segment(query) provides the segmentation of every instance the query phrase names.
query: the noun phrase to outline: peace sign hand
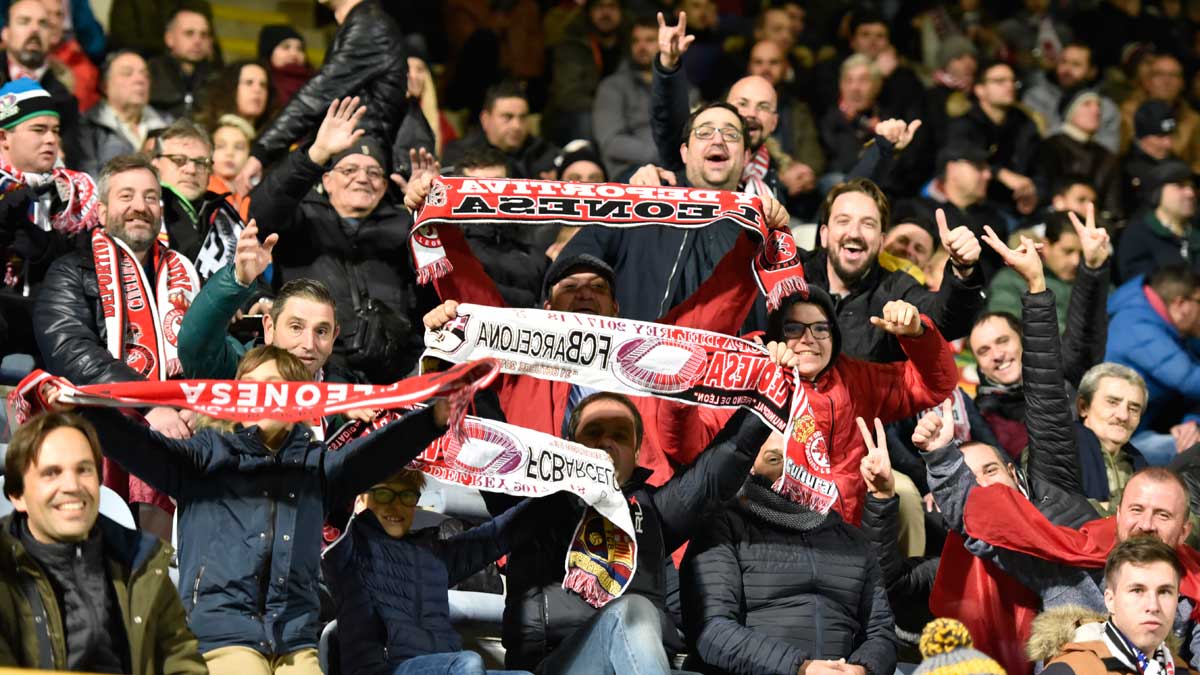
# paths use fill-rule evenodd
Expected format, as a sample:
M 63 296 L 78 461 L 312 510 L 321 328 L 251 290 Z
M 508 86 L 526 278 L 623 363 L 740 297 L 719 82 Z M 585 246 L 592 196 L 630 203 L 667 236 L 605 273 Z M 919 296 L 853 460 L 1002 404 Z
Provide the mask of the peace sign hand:
M 1079 217 L 1072 211 L 1068 211 L 1068 216 L 1080 240 L 1085 263 L 1089 269 L 1097 269 L 1105 263 L 1111 254 L 1109 243 L 1109 234 L 1105 229 L 1096 226 L 1095 211 L 1095 206 L 1093 202 L 1088 202 L 1086 213 L 1086 223 L 1081 223 Z
M 874 419 L 876 435 L 874 439 L 863 417 L 857 417 L 856 421 L 867 449 L 867 455 L 861 460 L 860 471 L 872 495 L 879 499 L 888 499 L 895 495 L 895 481 L 888 452 L 886 434 L 883 424 L 879 418 Z
M 1043 246 L 1024 236 L 1021 237 L 1021 245 L 1016 249 L 1012 249 L 1000 239 L 990 227 L 985 225 L 985 232 L 984 241 L 1001 256 L 1005 263 L 1016 271 L 1026 280 L 1030 293 L 1039 293 L 1046 289 L 1043 266 L 1039 252 Z

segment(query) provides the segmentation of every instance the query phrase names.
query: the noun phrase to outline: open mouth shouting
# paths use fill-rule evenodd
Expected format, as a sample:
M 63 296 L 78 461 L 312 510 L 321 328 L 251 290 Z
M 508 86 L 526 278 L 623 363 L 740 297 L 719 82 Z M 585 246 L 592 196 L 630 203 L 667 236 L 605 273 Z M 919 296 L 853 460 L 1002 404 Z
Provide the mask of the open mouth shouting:
M 731 156 L 727 148 L 722 144 L 714 144 L 705 151 L 704 158 L 705 169 L 718 170 L 723 170 L 728 168 L 731 163 Z

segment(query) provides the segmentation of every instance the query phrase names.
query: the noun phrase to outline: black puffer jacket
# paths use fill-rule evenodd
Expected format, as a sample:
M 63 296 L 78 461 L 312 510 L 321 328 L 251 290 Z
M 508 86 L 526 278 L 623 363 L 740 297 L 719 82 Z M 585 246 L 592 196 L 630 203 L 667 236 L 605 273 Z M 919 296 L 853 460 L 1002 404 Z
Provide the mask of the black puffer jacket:
M 382 10 L 377 0 L 365 0 L 350 11 L 336 33 L 320 71 L 301 88 L 261 134 L 253 146 L 252 155 L 266 165 L 282 156 L 293 143 L 315 133 L 332 100 L 349 95 L 359 96 L 367 111 L 357 125 L 369 136 L 389 143 L 395 138 L 407 106 L 407 56 L 402 33 L 392 18 Z
M 684 648 L 666 609 L 665 560 L 677 548 L 697 533 L 707 508 L 731 499 L 743 482 L 757 452 L 771 431 L 749 411 L 739 410 L 692 465 L 682 470 L 659 489 L 645 483 L 651 472 L 640 466 L 622 488 L 637 534 L 637 570 L 625 592 L 649 599 L 659 610 L 665 649 L 676 654 Z M 599 612 L 578 595 L 563 589 L 564 563 L 582 509 L 572 517 L 565 516 L 555 525 L 546 527 L 532 542 L 513 548 L 508 559 L 508 582 L 502 634 L 507 669 L 533 670 L 566 639 Z M 490 511 L 497 516 L 513 503 L 516 499 L 494 493 L 483 493 Z
M 884 305 L 889 301 L 901 299 L 911 303 L 931 318 L 946 340 L 953 340 L 968 335 L 976 315 L 983 308 L 982 277 L 978 269 L 966 280 L 961 280 L 947 267 L 941 289 L 935 293 L 927 289 L 906 273 L 885 270 L 876 263 L 845 297 L 834 298 L 838 321 L 843 336 L 842 353 L 860 359 L 876 362 L 890 362 L 906 360 L 897 338 L 870 324 L 870 316 L 881 316 Z M 824 248 L 809 252 L 801 252 L 805 277 L 810 285 L 829 291 L 828 258 Z
M 318 279 L 328 286 L 337 303 L 337 317 L 342 332 L 334 355 L 342 356 L 341 345 L 348 343 L 357 327 L 354 288 L 371 299 L 381 302 L 391 310 L 397 323 L 392 332 L 404 345 L 402 358 L 387 369 L 397 371 L 395 380 L 408 373 L 423 348 L 420 326 L 423 313 L 432 302 L 419 303 L 407 240 L 412 221 L 408 212 L 396 206 L 387 194 L 370 215 L 353 225 L 338 215 L 326 195 L 313 189 L 325 169 L 310 160 L 305 151 L 299 150 L 292 153 L 253 190 L 249 216 L 259 223 L 261 238 L 277 232 L 281 237 L 274 251 L 275 285 L 301 278 Z
M 532 227 L 514 227 L 483 223 L 463 229 L 472 251 L 490 278 L 494 281 L 507 305 L 514 308 L 541 307 L 543 281 L 550 262 L 545 252 L 554 239 L 559 227 L 551 225 Z
M 893 619 L 872 545 L 860 531 L 848 525 L 834 511 L 823 517 L 772 492 L 764 479 L 750 478 L 736 502 L 714 513 L 690 544 L 681 571 L 681 593 L 686 633 L 705 673 L 796 674 L 806 660 L 845 659 L 848 663 L 864 666 L 870 674 L 881 675 L 895 671 L 896 653 Z

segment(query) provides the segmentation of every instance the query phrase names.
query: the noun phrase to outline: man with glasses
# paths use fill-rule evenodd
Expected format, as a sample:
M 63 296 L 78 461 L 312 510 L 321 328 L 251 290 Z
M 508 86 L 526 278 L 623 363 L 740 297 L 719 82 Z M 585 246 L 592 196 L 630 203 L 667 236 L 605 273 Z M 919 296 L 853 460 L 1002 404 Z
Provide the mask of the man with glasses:
M 163 206 L 162 219 L 170 246 L 193 261 L 202 280 L 206 280 L 219 269 L 233 261 L 237 239 L 244 226 L 239 214 L 225 199 L 226 195 L 210 192 L 207 188 L 212 167 L 212 144 L 207 132 L 187 119 L 180 119 L 165 128 L 155 141 L 153 163 L 161 176 Z
M 342 536 L 323 553 L 322 568 L 333 595 L 337 615 L 342 672 L 407 674 L 437 672 L 471 675 L 490 673 L 478 653 L 463 650 L 460 638 L 451 623 L 447 590 L 532 538 L 569 505 L 560 497 L 551 497 L 523 503 L 478 526 L 449 538 L 440 539 L 438 528 L 412 529 L 417 506 L 427 479 L 420 471 L 406 469 L 360 494 L 355 501 L 355 515 Z
M 336 302 L 336 322 L 341 332 L 333 354 L 333 363 L 361 371 L 374 383 L 390 383 L 410 373 L 423 347 L 419 324 L 425 308 L 419 307 L 407 241 L 412 219 L 388 194 L 387 145 L 356 128 L 366 111 L 357 97 L 332 101 L 310 147 L 294 151 L 251 192 L 250 218 L 257 221 L 260 240 L 278 232 L 279 242 L 272 251 L 274 270 L 271 282 L 276 288 L 291 280 L 306 278 L 324 282 Z

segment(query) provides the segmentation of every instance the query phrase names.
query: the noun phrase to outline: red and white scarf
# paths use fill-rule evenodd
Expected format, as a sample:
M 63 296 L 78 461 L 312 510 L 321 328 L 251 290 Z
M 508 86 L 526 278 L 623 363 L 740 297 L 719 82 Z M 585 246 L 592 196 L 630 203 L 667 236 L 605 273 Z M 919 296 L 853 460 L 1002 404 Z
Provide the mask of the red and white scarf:
M 742 176 L 742 183 L 745 184 L 752 179 L 764 180 L 769 169 L 771 160 L 767 144 L 764 142 L 757 151 L 751 154 L 750 160 L 745 165 Z M 754 192 L 754 194 L 763 194 L 760 192 Z
M 34 212 L 35 207 L 31 205 L 30 221 L 48 231 L 53 230 L 68 235 L 92 228 L 99 224 L 98 210 L 99 200 L 95 183 L 88 174 L 59 167 L 54 168 L 51 172 L 43 174 L 25 173 L 14 167 L 4 158 L 0 158 L 0 192 L 8 192 L 24 186 L 37 190 L 49 183 L 53 183 L 52 208 L 44 215 Z
M 92 247 L 109 353 L 149 380 L 164 380 L 180 374 L 182 370 L 178 357 L 178 335 L 184 315 L 200 289 L 200 283 L 195 269 L 187 258 L 155 241 L 151 253 L 156 279 L 154 287 L 149 284 L 141 263 L 125 243 L 108 235 L 101 229 L 95 229 L 92 236 Z
M 457 309 L 457 318 L 438 331 L 426 332 L 426 356 L 459 364 L 476 358 L 496 358 L 505 373 L 526 375 L 636 396 L 653 396 L 691 405 L 722 408 L 747 408 L 786 437 L 785 471 L 773 488 L 782 495 L 824 513 L 836 504 L 840 494 L 832 475 L 830 430 L 816 417 L 805 391 L 810 386 L 795 373 L 772 363 L 764 346 L 724 334 L 655 323 L 592 315 L 524 309 L 506 309 L 462 303 Z
M 409 242 L 419 282 L 424 284 L 453 271 L 434 226 L 445 223 L 467 226 L 477 223 L 518 227 L 551 224 L 571 226 L 599 225 L 620 228 L 660 225 L 695 230 L 726 218 L 757 234 L 764 243 L 752 269 L 770 308 L 777 307 L 782 298 L 805 289 L 798 250 L 789 230 L 768 229 L 762 211 L 762 181 L 752 178 L 745 193 L 685 187 L 650 187 L 608 183 L 592 184 L 506 179 L 436 177 L 425 202 L 417 214 Z

